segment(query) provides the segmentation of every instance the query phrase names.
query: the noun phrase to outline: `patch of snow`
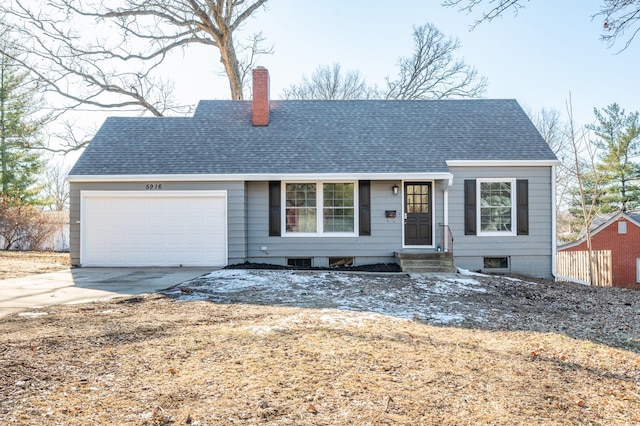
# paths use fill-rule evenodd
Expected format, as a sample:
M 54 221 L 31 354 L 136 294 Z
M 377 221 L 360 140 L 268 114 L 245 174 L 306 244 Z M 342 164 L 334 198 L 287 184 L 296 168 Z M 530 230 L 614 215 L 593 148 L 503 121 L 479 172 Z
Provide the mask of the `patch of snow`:
M 431 315 L 430 322 L 438 324 L 452 324 L 463 321 L 465 317 L 459 314 L 445 313 L 436 313 L 438 314 Z
M 449 274 L 431 275 L 427 274 L 407 275 L 364 274 L 315 271 L 248 270 L 218 270 L 207 275 L 181 284 L 166 291 L 180 301 L 208 300 L 215 303 L 258 304 L 277 306 L 289 306 L 314 309 L 278 321 L 277 323 L 256 324 L 252 331 L 261 334 L 272 332 L 274 327 L 299 328 L 301 324 L 324 323 L 335 325 L 358 324 L 373 320 L 380 315 L 406 320 L 428 319 L 430 323 L 445 324 L 459 322 L 466 317 L 459 313 L 468 311 L 473 303 L 473 294 L 486 293 L 488 289 L 477 279 Z M 311 312 L 323 312 L 321 316 L 310 317 Z
M 48 315 L 48 312 L 21 312 L 23 313 L 19 313 L 18 316 L 36 318 L 34 317 L 38 317 Z
M 523 282 L 523 281 L 517 278 L 505 276 L 502 276 L 500 277 L 509 281 L 518 282 Z
M 475 279 L 469 278 L 449 278 L 445 281 L 456 283 L 471 285 L 480 285 L 480 282 Z
M 459 268 L 457 268 L 459 274 L 467 276 L 477 276 L 488 277 L 488 275 L 480 273 L 470 271 L 465 269 Z

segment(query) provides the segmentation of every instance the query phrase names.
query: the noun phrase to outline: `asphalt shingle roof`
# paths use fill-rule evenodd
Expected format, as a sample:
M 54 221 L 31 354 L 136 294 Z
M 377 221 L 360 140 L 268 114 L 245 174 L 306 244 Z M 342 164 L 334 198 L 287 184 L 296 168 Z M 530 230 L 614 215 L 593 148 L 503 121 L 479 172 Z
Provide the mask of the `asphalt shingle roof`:
M 396 173 L 429 173 L 448 172 L 446 160 L 556 160 L 553 153 L 515 100 L 464 100 L 408 101 L 367 100 L 359 101 L 271 101 L 270 122 L 267 127 L 254 127 L 251 123 L 251 101 L 201 101 L 193 117 L 113 117 L 107 119 L 72 169 L 70 175 L 217 174 Z

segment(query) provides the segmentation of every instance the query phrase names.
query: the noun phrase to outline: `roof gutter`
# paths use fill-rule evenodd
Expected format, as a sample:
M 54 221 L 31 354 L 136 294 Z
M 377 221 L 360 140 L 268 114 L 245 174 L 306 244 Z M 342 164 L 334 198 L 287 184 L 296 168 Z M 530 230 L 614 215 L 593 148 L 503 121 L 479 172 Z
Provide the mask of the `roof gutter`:
M 316 181 L 349 180 L 449 180 L 450 187 L 453 177 L 453 173 L 442 172 L 438 173 L 331 173 L 327 174 L 317 173 L 282 174 L 179 174 L 115 175 L 71 175 L 67 177 L 68 182 L 142 182 L 159 181 L 192 182 L 212 181 L 219 182 L 258 181 L 283 180 L 296 181 Z
M 446 163 L 449 167 L 507 167 L 511 166 L 516 167 L 532 167 L 549 166 L 553 167 L 562 163 L 558 160 L 447 160 Z

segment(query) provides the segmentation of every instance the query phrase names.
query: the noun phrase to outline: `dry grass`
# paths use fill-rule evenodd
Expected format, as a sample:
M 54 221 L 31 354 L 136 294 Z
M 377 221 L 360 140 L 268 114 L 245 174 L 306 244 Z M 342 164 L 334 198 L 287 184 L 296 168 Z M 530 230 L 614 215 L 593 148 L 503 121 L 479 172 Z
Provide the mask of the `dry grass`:
M 441 327 L 365 313 L 247 305 L 224 305 L 207 302 L 178 302 L 156 295 L 93 304 L 50 308 L 46 316 L 9 316 L 0 321 L 0 424 L 41 425 L 75 425 L 98 424 L 141 425 L 193 424 L 197 425 L 244 424 L 307 425 L 532 424 L 560 425 L 573 424 L 640 424 L 640 357 L 637 353 L 558 334 L 517 331 L 513 332 Z
M 68 253 L 62 253 L 42 251 L 43 252 L 4 251 L 0 249 L 0 280 L 30 275 L 40 273 L 51 272 L 70 268 L 71 261 Z
M 640 359 L 636 328 L 625 325 L 639 321 L 626 313 L 639 310 L 638 293 L 615 289 L 595 289 L 578 286 L 532 285 L 487 282 L 488 293 L 478 293 L 470 309 L 483 309 L 495 312 L 497 331 L 468 324 L 458 327 L 442 327 L 370 313 L 225 302 L 180 302 L 164 296 L 151 295 L 91 304 L 53 307 L 0 318 L 0 425 L 220 425 L 243 424 L 305 425 L 525 425 L 640 425 Z M 56 264 L 38 267 L 33 261 L 26 272 L 67 266 L 63 255 L 46 254 Z M 5 267 L 7 258 L 20 262 L 20 254 L 0 252 L 3 273 L 20 274 L 19 266 Z M 535 299 L 545 303 L 536 307 L 540 321 L 532 323 L 533 307 L 525 304 Z M 606 315 L 605 305 L 614 307 L 611 326 L 596 316 Z M 548 330 L 568 330 L 568 332 L 526 331 L 549 320 Z M 571 321 L 597 327 L 581 333 Z M 624 340 L 611 335 L 617 322 Z M 465 302 L 461 295 L 444 302 L 458 304 Z M 583 316 L 564 323 L 560 310 L 568 317 Z

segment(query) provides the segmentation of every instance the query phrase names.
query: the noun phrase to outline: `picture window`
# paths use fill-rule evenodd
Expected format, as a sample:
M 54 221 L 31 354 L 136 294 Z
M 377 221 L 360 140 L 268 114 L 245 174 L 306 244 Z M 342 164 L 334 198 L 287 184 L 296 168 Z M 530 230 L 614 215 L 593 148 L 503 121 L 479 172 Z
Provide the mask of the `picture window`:
M 356 228 L 356 186 L 354 182 L 306 182 L 302 183 L 286 182 L 284 186 L 284 213 L 285 233 L 292 235 L 314 234 L 335 235 L 343 234 L 354 235 Z

